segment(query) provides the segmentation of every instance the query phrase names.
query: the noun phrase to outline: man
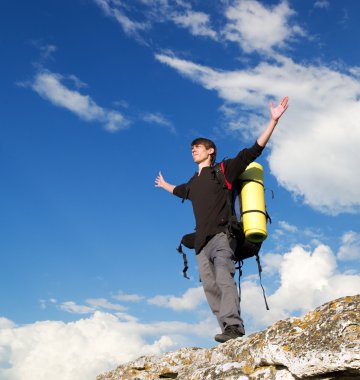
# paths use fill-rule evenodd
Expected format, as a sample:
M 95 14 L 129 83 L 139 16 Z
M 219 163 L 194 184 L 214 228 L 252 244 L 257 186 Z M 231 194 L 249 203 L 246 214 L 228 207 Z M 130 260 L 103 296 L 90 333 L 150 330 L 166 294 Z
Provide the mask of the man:
M 234 279 L 235 268 L 234 255 L 227 236 L 227 224 L 229 215 L 227 205 L 227 194 L 222 185 L 217 180 L 213 166 L 216 158 L 216 146 L 211 140 L 204 138 L 198 138 L 192 142 L 191 146 L 193 159 L 198 166 L 198 171 L 187 183 L 177 186 L 172 185 L 166 181 L 160 172 L 155 181 L 155 186 L 162 188 L 183 199 L 189 199 L 192 203 L 196 224 L 195 248 L 200 276 L 205 294 L 210 307 L 217 319 L 222 332 L 215 336 L 215 340 L 222 343 L 235 338 L 243 336 L 245 332 L 240 313 L 239 297 Z M 276 108 L 270 101 L 270 109 L 271 119 L 268 125 L 252 147 L 241 150 L 235 158 L 224 160 L 225 176 L 228 182 L 233 183 L 253 160 L 259 156 L 270 138 L 278 121 L 288 106 L 288 97 L 285 97 Z

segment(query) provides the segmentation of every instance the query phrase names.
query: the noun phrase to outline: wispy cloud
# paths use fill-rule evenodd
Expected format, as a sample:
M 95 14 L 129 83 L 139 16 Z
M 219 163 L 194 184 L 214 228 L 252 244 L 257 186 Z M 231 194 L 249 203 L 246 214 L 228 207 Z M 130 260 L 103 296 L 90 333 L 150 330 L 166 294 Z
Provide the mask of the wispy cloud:
M 212 29 L 209 15 L 203 12 L 193 10 L 190 2 L 184 1 L 150 0 L 137 0 L 137 4 L 125 5 L 121 2 L 114 0 L 93 0 L 103 11 L 107 16 L 111 17 L 117 21 L 123 30 L 125 34 L 135 37 L 139 42 L 146 43 L 146 32 L 155 24 L 160 23 L 171 22 L 180 27 L 187 30 L 193 35 L 206 37 L 217 40 L 218 36 L 216 31 Z
M 188 29 L 192 35 L 197 36 L 203 36 L 208 37 L 215 40 L 218 39 L 217 32 L 212 29 L 210 25 L 210 16 L 202 12 L 188 11 L 182 13 L 178 13 L 174 12 L 171 17 L 175 24 L 184 28 Z
M 148 113 L 143 116 L 143 120 L 148 123 L 153 124 L 155 124 L 164 127 L 170 131 L 170 132 L 175 134 L 176 130 L 173 124 L 173 123 L 160 113 Z
M 118 301 L 131 302 L 138 302 L 144 299 L 144 297 L 140 295 L 134 294 L 129 294 L 122 291 L 118 291 L 112 298 L 118 300 Z
M 95 312 L 96 308 L 88 306 L 89 305 L 80 305 L 72 301 L 66 301 L 59 305 L 59 309 L 69 313 L 76 314 L 91 314 Z
M 288 222 L 284 221 L 279 221 L 279 226 L 284 230 L 287 232 L 294 233 L 298 231 L 298 230 L 297 226 L 289 224 Z
M 354 231 L 349 231 L 345 233 L 344 234 L 341 239 L 342 244 L 338 252 L 337 256 L 339 260 L 349 261 L 351 260 L 355 260 L 360 261 L 360 234 Z
M 68 110 L 77 115 L 79 118 L 88 122 L 98 122 L 103 124 L 104 128 L 110 132 L 114 132 L 129 127 L 129 122 L 120 112 L 104 108 L 98 105 L 90 96 L 80 93 L 78 89 L 72 89 L 64 85 L 65 77 L 59 74 L 50 72 L 51 71 L 43 70 L 36 74 L 34 78 L 28 86 L 29 86 L 44 99 L 49 101 L 54 105 Z M 74 76 L 68 77 L 75 83 L 75 87 L 85 87 L 84 83 Z
M 321 230 L 308 227 L 304 228 L 300 228 L 283 220 L 279 220 L 275 226 L 271 234 L 271 239 L 276 245 L 276 250 L 281 251 L 297 244 L 300 240 L 303 245 L 316 244 L 326 239 L 324 234 Z
M 127 308 L 120 304 L 118 304 L 111 302 L 104 298 L 91 298 L 86 300 L 86 303 L 98 310 L 98 309 L 122 312 L 126 310 L 126 309 Z
M 150 24 L 146 21 L 142 22 L 135 21 L 130 19 L 125 13 L 121 6 L 121 2 L 114 0 L 93 0 L 103 11 L 106 15 L 115 19 L 119 23 L 125 34 L 136 37 L 139 40 L 143 41 L 142 37 L 141 37 L 139 32 L 146 30 L 150 28 Z
M 181 59 L 173 55 L 157 54 L 157 59 L 207 89 L 216 91 L 230 109 L 236 103 L 236 110 L 233 114 L 226 112 L 236 124 L 240 132 L 245 132 L 256 138 L 269 118 L 267 105 L 270 97 L 280 100 L 284 95 L 290 96 L 290 107 L 281 121 L 269 146 L 269 162 L 271 170 L 280 184 L 314 208 L 326 213 L 333 214 L 344 212 L 354 212 L 360 209 L 360 177 L 352 175 L 357 171 L 357 164 L 360 160 L 360 131 L 357 127 L 357 116 L 360 111 L 360 85 L 358 79 L 347 73 L 323 66 L 298 64 L 288 58 L 276 56 L 277 61 L 273 63 L 262 62 L 253 68 L 235 71 L 222 71 Z M 233 123 L 232 129 L 237 130 Z
M 40 64 L 53 59 L 53 55 L 57 50 L 57 46 L 53 44 L 45 43 L 41 40 L 31 40 L 29 44 L 36 48 L 39 52 L 40 53 L 39 62 L 36 63 L 35 66 L 40 66 Z
M 330 3 L 329 0 L 316 0 L 314 3 L 314 7 L 316 8 L 320 8 L 325 9 L 323 8 L 328 8 L 330 7 Z
M 107 311 L 118 312 L 122 313 L 122 317 L 124 317 L 123 313 L 127 308 L 120 304 L 111 302 L 104 298 L 90 298 L 85 301 L 85 304 L 79 304 L 73 301 L 69 301 L 63 302 L 57 305 L 60 310 L 73 314 L 92 314 L 96 311 L 100 310 L 101 311 Z M 55 305 L 58 303 L 56 302 L 51 302 Z M 47 301 L 42 300 L 42 304 Z

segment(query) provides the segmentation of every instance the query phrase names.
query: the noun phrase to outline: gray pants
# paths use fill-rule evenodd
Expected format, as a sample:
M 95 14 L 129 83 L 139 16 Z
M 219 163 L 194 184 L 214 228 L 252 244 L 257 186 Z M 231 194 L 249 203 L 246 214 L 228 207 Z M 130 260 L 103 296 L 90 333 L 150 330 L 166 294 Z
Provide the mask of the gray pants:
M 229 325 L 238 325 L 241 332 L 245 333 L 243 323 L 240 314 L 239 294 L 234 280 L 235 268 L 235 263 L 233 259 L 233 251 L 230 247 L 226 233 L 219 233 L 210 240 L 200 252 L 197 256 L 197 260 L 200 276 L 208 303 L 212 311 L 217 318 L 222 331 Z

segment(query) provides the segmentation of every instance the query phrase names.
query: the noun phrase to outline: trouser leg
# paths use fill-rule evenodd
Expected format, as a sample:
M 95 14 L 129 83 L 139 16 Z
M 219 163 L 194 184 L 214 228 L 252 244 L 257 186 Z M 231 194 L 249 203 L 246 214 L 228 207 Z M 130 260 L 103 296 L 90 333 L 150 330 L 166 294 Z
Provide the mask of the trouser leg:
M 240 331 L 244 333 L 243 321 L 240 316 L 239 296 L 234 279 L 235 265 L 233 258 L 233 252 L 230 247 L 227 236 L 223 233 L 219 233 L 212 238 L 197 256 L 200 275 L 205 293 L 210 307 L 217 318 L 222 331 L 228 325 L 238 325 Z
M 199 270 L 200 277 L 203 287 L 206 298 L 211 310 L 216 317 L 220 326 L 222 331 L 224 331 L 224 326 L 221 320 L 219 315 L 220 311 L 220 307 L 221 293 L 219 288 L 216 283 L 216 279 L 214 267 L 207 256 L 204 249 L 196 256 Z

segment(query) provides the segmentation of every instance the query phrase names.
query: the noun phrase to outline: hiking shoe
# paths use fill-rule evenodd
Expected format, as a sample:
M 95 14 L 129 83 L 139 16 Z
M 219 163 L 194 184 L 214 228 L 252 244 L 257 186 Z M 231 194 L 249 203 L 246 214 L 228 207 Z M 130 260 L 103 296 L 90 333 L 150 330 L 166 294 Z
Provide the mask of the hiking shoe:
M 224 332 L 220 334 L 218 334 L 213 338 L 218 342 L 223 343 L 229 340 L 244 336 L 244 333 L 242 333 L 237 325 L 230 325 L 226 327 Z

